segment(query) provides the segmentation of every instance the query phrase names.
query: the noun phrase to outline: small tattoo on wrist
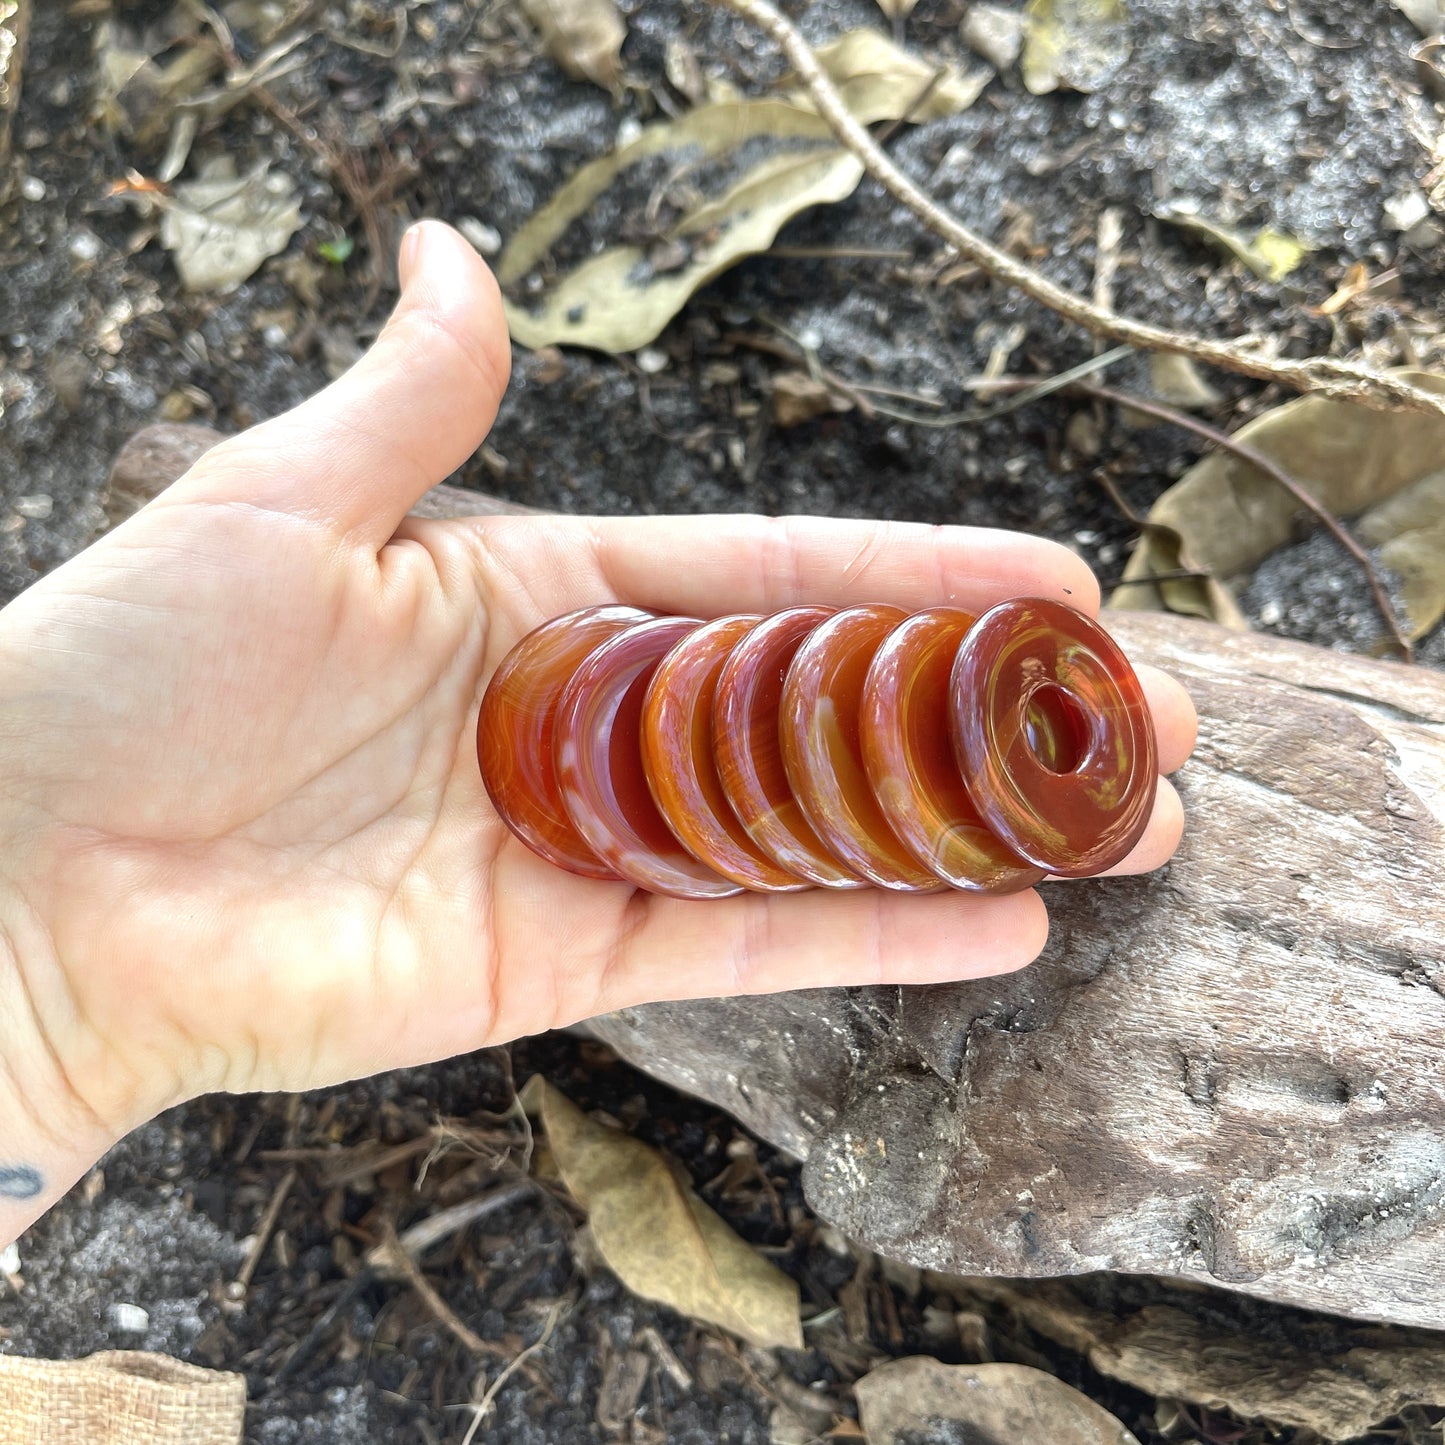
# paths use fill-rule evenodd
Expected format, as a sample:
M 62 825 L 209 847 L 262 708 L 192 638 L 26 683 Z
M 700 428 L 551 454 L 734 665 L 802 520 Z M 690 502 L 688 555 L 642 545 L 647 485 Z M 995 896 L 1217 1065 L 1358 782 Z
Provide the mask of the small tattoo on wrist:
M 40 1195 L 44 1186 L 42 1177 L 39 1171 L 29 1166 L 14 1166 L 0 1165 L 0 1199 L 28 1200 Z

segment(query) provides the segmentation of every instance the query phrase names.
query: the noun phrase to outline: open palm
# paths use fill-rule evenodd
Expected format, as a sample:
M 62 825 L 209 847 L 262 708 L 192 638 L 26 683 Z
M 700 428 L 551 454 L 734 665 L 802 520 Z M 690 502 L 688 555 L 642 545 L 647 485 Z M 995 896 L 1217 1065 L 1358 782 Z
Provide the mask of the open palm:
M 218 448 L 150 506 L 0 613 L 0 750 L 7 760 L 0 800 L 0 931 L 9 933 L 40 1034 L 87 1107 L 118 1128 L 203 1089 L 298 1088 L 443 1056 L 645 1000 L 845 983 L 934 981 L 1007 970 L 1031 960 L 1047 930 L 1040 897 L 900 896 L 871 891 L 676 902 L 570 876 L 536 859 L 500 825 L 480 783 L 473 740 L 478 701 L 487 677 L 518 638 L 549 616 L 606 600 L 699 617 L 808 602 L 984 605 L 1021 592 L 1097 607 L 1096 583 L 1065 549 L 1008 533 L 809 520 L 494 518 L 433 523 L 404 514 L 482 440 L 508 374 L 506 334 L 493 282 L 470 248 L 445 227 L 427 225 L 410 237 L 402 305 L 370 355 L 306 406 Z M 1182 763 L 1193 740 L 1193 711 L 1175 683 L 1146 670 L 1166 770 Z M 1178 801 L 1164 783 L 1154 821 L 1125 869 L 1157 867 L 1178 842 Z

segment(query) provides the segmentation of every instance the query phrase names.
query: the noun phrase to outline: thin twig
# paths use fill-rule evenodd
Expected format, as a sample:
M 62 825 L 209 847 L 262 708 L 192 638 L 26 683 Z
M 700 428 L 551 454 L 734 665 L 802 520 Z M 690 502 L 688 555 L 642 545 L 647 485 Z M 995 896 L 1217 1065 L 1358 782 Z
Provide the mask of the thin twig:
M 919 188 L 893 162 L 848 109 L 801 33 L 767 0 L 711 0 L 756 25 L 777 44 L 808 89 L 819 112 L 841 142 L 888 193 L 911 210 L 922 223 L 995 278 L 1095 334 L 1141 349 L 1181 353 L 1206 363 L 1302 391 L 1316 392 L 1334 399 L 1356 401 L 1379 409 L 1410 410 L 1445 415 L 1445 399 L 1359 364 L 1332 357 L 1316 357 L 1302 360 L 1267 355 L 1268 342 L 1262 338 L 1223 341 L 1181 333 L 1101 309 L 981 238 Z
M 932 95 L 947 72 L 947 67 L 940 65 L 934 71 L 925 84 L 907 107 L 902 115 L 890 121 L 880 129 L 875 138 L 875 142 L 880 148 L 885 146 L 902 127 L 912 123 L 915 117 Z
M 1376 566 L 1366 551 L 1343 524 L 1305 488 L 1268 456 L 1254 447 L 1191 415 L 1169 405 L 1092 382 L 1078 382 L 1074 389 L 1086 395 L 1142 413 L 1189 431 L 1246 462 L 1280 485 L 1304 508 L 1314 515 L 1358 563 L 1365 574 L 1379 610 L 1395 644 L 1407 662 L 1413 662 L 1414 651 Z
M 281 1385 L 306 1363 L 339 1317 L 375 1278 L 370 1268 L 363 1268 L 347 1282 L 331 1303 L 313 1323 L 306 1334 L 275 1373 L 274 1384 Z
M 384 1226 L 381 1248 L 388 1267 L 404 1279 L 438 1320 L 472 1355 L 491 1355 L 496 1353 L 496 1346 L 485 1341 L 466 1325 L 428 1281 L 417 1263 L 399 1241 L 394 1225 L 388 1219 Z
M 1341 521 L 1281 467 L 1259 450 L 1175 407 L 1087 380 L 1088 376 L 1122 360 L 1132 348 L 1121 346 L 1052 376 L 1041 378 L 992 378 L 989 387 L 1016 393 L 992 408 L 920 416 L 871 400 L 872 410 L 888 418 L 923 427 L 947 427 L 989 420 L 1063 389 L 1134 410 L 1182 428 L 1249 463 L 1283 487 L 1304 508 L 1312 513 L 1361 566 L 1391 638 L 1406 662 L 1414 661 L 1414 649 L 1374 562 Z M 807 366 L 816 378 L 850 398 L 859 396 L 854 383 L 823 366 L 819 359 L 776 322 L 771 323 L 790 340 L 793 347 L 747 333 L 728 333 L 724 339 Z M 1132 510 L 1109 478 L 1098 478 L 1122 512 L 1143 532 L 1157 525 Z
M 282 1208 L 297 1180 L 297 1170 L 292 1166 L 278 1183 L 258 1225 L 249 1251 L 238 1272 L 233 1288 L 238 1295 L 242 1295 L 249 1287 L 277 1223 Z
M 1152 530 L 1166 532 L 1172 530 L 1153 522 L 1146 516 L 1138 512 L 1124 496 L 1111 476 L 1104 469 L 1099 469 L 1094 475 L 1096 480 L 1106 493 L 1118 511 L 1141 533 L 1146 533 Z
M 535 1353 L 545 1346 L 550 1339 L 567 1301 L 560 1299 L 553 1304 L 541 1333 L 537 1340 L 519 1352 L 501 1371 L 487 1389 L 482 1398 L 474 1407 L 474 1417 L 471 1425 L 463 1439 L 462 1445 L 470 1445 L 499 1392 L 509 1378 Z
M 915 426 L 942 429 L 990 421 L 1057 391 L 1071 387 L 1084 378 L 1118 363 L 1132 352 L 1132 348 L 1122 346 L 1089 358 L 1064 372 L 1038 378 L 979 377 L 962 379 L 955 384 L 964 391 L 988 389 L 1006 392 L 1017 391 L 1018 395 L 988 407 L 976 407 L 950 412 L 920 414 L 889 406 L 873 397 L 897 395 L 921 405 L 939 405 L 934 400 L 905 394 L 895 389 L 860 384 L 830 369 L 786 327 L 768 317 L 763 319 L 787 340 L 781 341 L 747 332 L 727 332 L 722 339 L 731 344 L 741 345 L 807 369 L 814 379 L 852 400 L 866 419 L 874 413 Z
M 908 261 L 913 259 L 913 251 L 897 248 L 883 248 L 817 245 L 780 245 L 769 248 L 768 259 L 808 259 L 831 260 L 852 259 L 898 261 Z
M 1013 396 L 986 409 L 981 414 L 979 420 L 990 420 L 1009 413 L 1058 391 L 1076 387 L 1089 376 L 1107 369 L 1132 354 L 1132 347 L 1120 346 L 1094 356 L 1062 372 L 1037 380 Z M 1000 378 L 991 383 L 995 387 L 1001 387 L 1004 379 Z
M 393 1241 L 410 1259 L 415 1260 L 439 1243 L 479 1220 L 510 1206 L 534 1193 L 535 1185 L 529 1177 L 496 1188 L 474 1198 L 430 1214 L 398 1236 L 384 1237 L 381 1244 L 367 1254 L 367 1263 L 383 1278 L 410 1278 L 409 1274 L 396 1275 L 393 1271 Z

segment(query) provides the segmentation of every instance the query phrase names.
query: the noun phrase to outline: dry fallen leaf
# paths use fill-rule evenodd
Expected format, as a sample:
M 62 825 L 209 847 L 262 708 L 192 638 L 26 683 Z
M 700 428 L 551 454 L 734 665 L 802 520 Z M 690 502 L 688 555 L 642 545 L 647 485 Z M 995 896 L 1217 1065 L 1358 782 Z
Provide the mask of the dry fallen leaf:
M 1166 403 L 1187 409 L 1203 409 L 1219 405 L 1222 395 L 1206 381 L 1190 358 L 1179 353 L 1156 352 L 1150 354 L 1150 384 L 1154 394 Z
M 173 197 L 164 203 L 159 238 L 172 255 L 184 286 L 189 290 L 225 292 L 235 288 L 252 275 L 266 259 L 284 251 L 301 223 L 300 199 L 289 177 L 271 172 L 264 164 L 239 178 L 229 157 L 218 157 L 207 164 L 197 179 L 176 185 Z
M 1026 88 L 1033 94 L 1044 94 L 1062 88 L 1091 93 L 1103 88 L 1123 66 L 1131 52 L 1127 11 L 1123 0 L 1030 0 L 1024 11 L 1024 34 L 1021 71 Z
M 841 201 L 854 191 L 863 173 L 858 160 L 838 146 L 829 126 L 794 93 L 784 99 L 718 100 L 645 130 L 632 142 L 578 170 L 516 233 L 498 258 L 497 277 L 508 291 L 507 314 L 514 341 L 532 348 L 567 342 L 613 352 L 634 351 L 651 343 L 699 287 L 746 256 L 767 250 L 786 221 L 812 205 Z M 858 31 L 818 52 L 854 116 L 864 124 L 907 115 L 922 121 L 954 113 L 973 103 L 988 75 L 962 76 L 947 66 L 939 72 L 874 32 Z M 658 180 L 646 186 L 646 204 L 633 201 L 634 227 L 648 238 L 586 249 L 570 269 L 551 253 L 614 186 L 623 188 L 655 170 Z M 554 282 L 546 273 L 549 260 L 562 272 Z M 534 271 L 537 290 L 525 284 Z
M 1417 638 L 1440 618 L 1433 599 L 1441 594 L 1445 553 L 1430 578 L 1428 560 L 1439 529 L 1431 511 L 1442 494 L 1432 484 L 1445 458 L 1445 419 L 1426 413 L 1379 411 L 1310 395 L 1265 413 L 1238 431 L 1237 438 L 1275 461 L 1335 516 L 1346 518 L 1401 494 L 1397 511 L 1377 510 L 1374 526 L 1380 541 L 1399 537 L 1394 563 L 1407 579 L 1410 632 Z M 1226 585 L 1247 575 L 1266 555 L 1290 540 L 1303 510 L 1285 488 L 1233 453 L 1216 450 L 1202 459 L 1157 499 L 1149 514 L 1151 529 L 1144 534 L 1125 568 L 1124 580 L 1144 583 L 1118 588 L 1108 605 L 1127 610 L 1163 609 L 1210 617 L 1239 628 L 1246 625 Z M 1401 376 L 1432 392 L 1445 395 L 1445 375 L 1405 370 Z M 1142 582 L 1155 574 L 1195 568 L 1208 569 L 1212 579 Z M 1432 481 L 1407 508 L 1404 493 Z
M 773 418 L 777 425 L 786 428 L 802 424 L 822 416 L 852 410 L 852 402 L 806 372 L 794 370 L 779 373 L 772 380 Z
M 859 27 L 816 51 L 818 60 L 835 85 L 848 111 L 863 125 L 906 117 L 917 124 L 958 114 L 973 104 L 993 77 L 984 67 L 963 74 L 950 65 L 936 65 L 908 52 L 877 31 Z M 788 97 L 801 107 L 811 111 L 813 102 L 799 82 Z
M 1440 0 L 1392 0 L 1393 4 L 1427 37 L 1438 35 L 1445 31 L 1445 9 Z
M 1362 515 L 1354 531 L 1365 544 L 1379 548 L 1381 561 L 1399 575 L 1410 635 L 1417 639 L 1433 628 L 1445 614 L 1445 468 L 1425 477 Z
M 1235 257 L 1256 274 L 1272 282 L 1279 282 L 1293 272 L 1311 252 L 1312 248 L 1293 237 L 1267 226 L 1250 235 L 1240 230 L 1219 224 L 1201 215 L 1192 204 L 1184 201 L 1158 207 L 1155 213 L 1159 218 L 1205 238 Z
M 183 21 L 184 11 L 180 7 L 167 18 L 142 32 L 115 20 L 106 20 L 97 30 L 93 117 L 108 129 L 130 136 L 141 146 L 149 146 L 166 134 L 181 103 L 195 96 L 220 74 L 224 58 L 215 38 L 194 19 Z
M 1137 1439 L 1114 1415 L 1053 1375 L 1028 1366 L 1014 1364 L 946 1365 L 935 1359 L 921 1356 L 889 1361 L 862 1377 L 854 1387 L 862 1426 L 869 1445 L 912 1445 L 954 1439 L 988 1445 L 1123 1445 L 1138 1445 Z
M 907 18 L 916 6 L 917 0 L 877 0 L 879 8 L 888 18 L 896 23 Z
M 968 1295 L 1002 1303 L 1030 1328 L 1088 1359 L 1096 1370 L 1155 1397 L 1181 1399 L 1335 1441 L 1355 1440 L 1410 1404 L 1436 1404 L 1445 1398 L 1445 1359 L 1436 1333 L 1415 1329 L 1377 1326 L 1331 1318 L 1272 1325 L 1267 1313 L 1257 1326 L 1217 1320 L 1204 1295 L 1199 1313 L 1156 1302 L 1118 1313 L 1087 1304 L 1072 1284 L 1062 1281 L 1011 1281 L 975 1278 L 963 1281 Z
M 690 45 L 681 35 L 674 34 L 668 37 L 664 53 L 664 69 L 668 82 L 693 105 L 701 104 L 707 93 L 707 84 L 697 57 Z
M 688 1316 L 720 1325 L 759 1347 L 802 1348 L 798 1285 L 733 1233 L 679 1176 L 679 1167 L 637 1139 L 592 1120 L 540 1076 L 532 1076 L 520 1095 L 524 1108 L 541 1123 L 553 1161 L 573 1198 L 587 1211 L 591 1236 L 607 1264 L 633 1293 L 667 1305 Z
M 573 79 L 590 81 L 615 94 L 620 92 L 622 76 L 620 52 L 627 35 L 626 26 L 613 0 L 523 0 L 523 7 L 528 18 L 541 34 L 549 56 Z
M 1362 262 L 1355 262 L 1349 268 L 1336 290 L 1318 308 L 1311 308 L 1314 314 L 1321 316 L 1334 315 L 1370 289 L 1372 283 L 1368 267 Z

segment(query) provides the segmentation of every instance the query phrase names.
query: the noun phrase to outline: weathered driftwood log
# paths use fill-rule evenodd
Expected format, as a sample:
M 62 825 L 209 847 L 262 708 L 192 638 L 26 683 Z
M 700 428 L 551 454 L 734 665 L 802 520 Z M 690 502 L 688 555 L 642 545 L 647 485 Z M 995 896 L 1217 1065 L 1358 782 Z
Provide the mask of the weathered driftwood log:
M 157 423 L 141 429 L 126 442 L 114 462 L 102 503 L 109 527 L 118 524 L 184 474 L 203 455 L 226 437 L 210 427 L 194 423 Z M 436 518 L 504 514 L 527 514 L 535 509 L 443 483 L 429 490 L 412 510 L 414 515 Z
M 817 1211 L 880 1253 L 952 1273 L 1042 1276 L 1106 1269 L 1210 1280 L 1269 1299 L 1402 1323 L 1445 1327 L 1445 676 L 1163 616 L 1118 614 L 1109 623 L 1136 657 L 1171 669 L 1189 686 L 1201 713 L 1200 747 L 1178 779 L 1188 818 L 1185 843 L 1170 868 L 1148 878 L 1049 885 L 1052 937 L 1042 960 L 1008 978 L 933 988 L 844 990 L 655 1006 L 598 1019 L 589 1028 L 640 1068 L 716 1103 L 806 1162 L 804 1184 Z M 477 495 L 446 489 L 444 514 L 504 509 Z
M 1212 1280 L 1272 1300 L 1404 1323 L 1445 1327 L 1445 676 L 1159 615 L 1118 615 L 1109 623 L 1134 656 L 1170 669 L 1189 686 L 1202 716 L 1199 750 L 1177 779 L 1188 817 L 1185 844 L 1169 868 L 1148 878 L 1049 885 L 1052 937 L 1041 961 L 1016 976 L 920 990 L 836 990 L 761 999 L 652 1006 L 594 1021 L 592 1031 L 646 1071 L 722 1105 L 758 1132 L 806 1159 L 803 1184 L 816 1210 L 882 1254 L 968 1275 L 1046 1276 L 1105 1269 Z

